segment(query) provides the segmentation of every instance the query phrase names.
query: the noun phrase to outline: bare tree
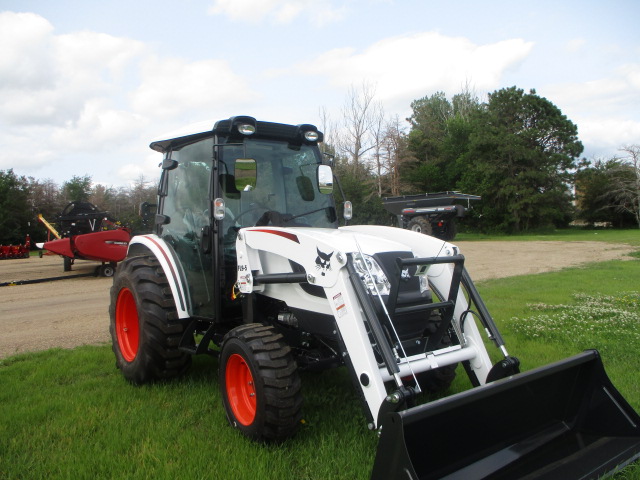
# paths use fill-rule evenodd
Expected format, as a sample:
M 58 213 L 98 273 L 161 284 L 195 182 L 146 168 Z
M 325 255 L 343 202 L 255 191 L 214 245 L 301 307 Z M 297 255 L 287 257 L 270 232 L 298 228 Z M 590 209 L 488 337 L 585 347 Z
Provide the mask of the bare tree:
M 342 111 L 343 125 L 337 147 L 350 161 L 350 163 L 356 171 L 363 161 L 366 153 L 373 149 L 375 145 L 371 138 L 371 134 L 376 115 L 376 110 L 379 106 L 374 102 L 375 92 L 375 87 L 364 81 L 358 90 L 353 86 L 349 89 L 348 96 Z
M 384 148 L 386 160 L 386 171 L 388 172 L 389 184 L 389 189 L 392 196 L 397 196 L 401 194 L 402 188 L 400 177 L 400 172 L 404 164 L 414 159 L 407 147 L 407 137 L 404 131 L 399 117 L 397 115 L 387 122 L 385 131 L 384 140 Z
M 620 162 L 618 167 L 612 170 L 613 182 L 614 190 L 610 193 L 615 201 L 616 210 L 633 214 L 640 229 L 640 145 L 635 144 L 622 147 L 620 151 L 625 152 L 625 156 L 615 159 Z
M 338 134 L 339 128 L 333 120 L 332 120 L 325 107 L 321 107 L 319 111 L 320 125 L 320 129 L 324 135 L 323 143 L 319 146 L 323 154 L 328 154 L 332 156 L 336 155 L 337 146 L 339 142 Z
M 385 123 L 386 123 L 384 110 L 381 104 L 379 102 L 373 109 L 371 134 L 373 142 L 373 158 L 375 166 L 377 189 L 377 193 L 378 197 L 382 197 L 383 191 L 382 185 L 384 176 L 386 172 L 386 163 L 383 157 L 385 130 Z

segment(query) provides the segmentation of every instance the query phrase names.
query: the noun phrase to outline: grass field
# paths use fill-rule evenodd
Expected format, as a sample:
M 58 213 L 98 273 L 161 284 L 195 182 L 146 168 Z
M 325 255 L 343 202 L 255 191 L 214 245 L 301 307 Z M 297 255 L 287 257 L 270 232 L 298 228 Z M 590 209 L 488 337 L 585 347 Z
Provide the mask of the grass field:
M 304 423 L 298 436 L 280 446 L 261 446 L 248 441 L 227 425 L 218 390 L 215 358 L 196 358 L 188 375 L 176 381 L 140 387 L 129 386 L 116 368 L 109 346 L 85 347 L 68 350 L 55 350 L 16 356 L 0 361 L 0 479 L 76 478 L 239 479 L 369 479 L 377 441 L 376 436 L 367 430 L 361 408 L 344 369 L 317 374 L 303 373 Z M 501 329 L 510 352 L 521 359 L 524 371 L 557 360 L 588 348 L 600 348 L 611 380 L 636 410 L 640 411 L 640 360 L 637 354 L 640 343 L 640 264 L 634 260 L 608 262 L 552 273 L 488 281 L 477 284 L 481 294 Z M 591 237 L 640 246 L 640 231 L 600 232 L 564 233 L 544 238 L 556 240 L 585 240 Z M 461 368 L 450 393 L 467 389 L 469 384 Z M 634 465 L 615 476 L 620 479 L 640 479 L 640 469 Z

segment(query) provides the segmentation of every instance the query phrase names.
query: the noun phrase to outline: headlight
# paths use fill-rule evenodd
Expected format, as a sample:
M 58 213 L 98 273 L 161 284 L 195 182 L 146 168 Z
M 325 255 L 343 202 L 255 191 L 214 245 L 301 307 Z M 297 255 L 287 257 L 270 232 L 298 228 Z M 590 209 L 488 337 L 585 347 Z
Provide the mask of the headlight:
M 376 295 L 376 290 L 382 295 L 389 295 L 391 286 L 384 272 L 373 257 L 366 254 L 362 255 L 358 253 L 354 255 L 353 259 L 356 272 L 357 272 L 367 288 L 370 295 Z

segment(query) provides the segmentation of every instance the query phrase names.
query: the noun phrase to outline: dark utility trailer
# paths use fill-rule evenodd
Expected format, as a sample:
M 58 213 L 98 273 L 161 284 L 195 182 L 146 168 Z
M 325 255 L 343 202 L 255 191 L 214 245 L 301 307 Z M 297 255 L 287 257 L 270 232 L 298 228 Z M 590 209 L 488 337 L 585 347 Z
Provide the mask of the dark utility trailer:
M 403 228 L 433 236 L 448 241 L 453 240 L 457 234 L 456 218 L 461 218 L 470 207 L 470 202 L 480 200 L 480 196 L 464 194 L 457 192 L 448 191 L 442 192 L 400 196 L 383 198 L 383 205 L 386 210 L 398 217 L 399 226 Z

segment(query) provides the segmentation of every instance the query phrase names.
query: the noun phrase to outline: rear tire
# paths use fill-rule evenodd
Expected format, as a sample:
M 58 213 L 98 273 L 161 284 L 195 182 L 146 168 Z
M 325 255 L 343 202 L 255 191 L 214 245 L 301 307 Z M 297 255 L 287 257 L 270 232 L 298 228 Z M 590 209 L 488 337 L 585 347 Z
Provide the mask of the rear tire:
M 432 225 L 426 218 L 422 217 L 416 217 L 409 221 L 408 225 L 408 229 L 415 232 L 422 233 L 428 235 L 432 235 L 433 231 Z
M 221 351 L 219 366 L 219 382 L 220 390 L 229 423 L 240 430 L 246 436 L 256 441 L 281 442 L 295 434 L 301 421 L 301 408 L 302 404 L 301 383 L 291 351 L 281 335 L 272 327 L 254 323 L 236 327 L 225 335 Z
M 442 238 L 442 239 L 446 241 L 452 241 L 455 239 L 457 232 L 457 225 L 454 217 L 446 222 L 444 232 Z
M 162 268 L 154 257 L 140 256 L 126 258 L 116 270 L 111 290 L 110 319 L 110 331 L 112 339 L 112 348 L 116 358 L 116 366 L 120 368 L 125 378 L 135 384 L 143 384 L 156 380 L 167 379 L 178 376 L 186 371 L 191 363 L 190 355 L 178 349 L 184 330 L 184 321 L 178 318 L 174 301 L 166 277 Z

